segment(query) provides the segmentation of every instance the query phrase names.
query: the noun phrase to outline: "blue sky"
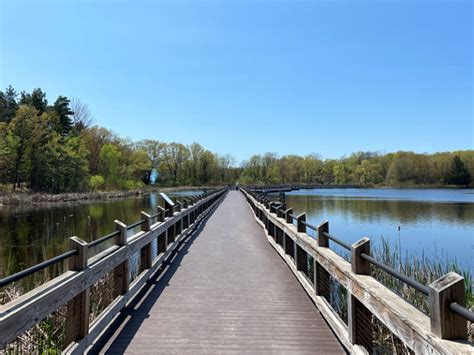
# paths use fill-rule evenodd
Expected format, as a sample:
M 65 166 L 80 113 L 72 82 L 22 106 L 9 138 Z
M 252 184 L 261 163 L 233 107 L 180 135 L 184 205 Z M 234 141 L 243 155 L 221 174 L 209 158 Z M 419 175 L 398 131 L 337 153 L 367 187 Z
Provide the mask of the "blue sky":
M 45 89 L 51 102 L 60 94 L 78 98 L 90 105 L 96 123 L 135 140 L 147 138 L 191 144 L 195 140 L 216 153 L 231 153 L 240 161 L 254 153 L 275 152 L 281 155 L 317 153 L 326 158 L 334 158 L 362 150 L 390 152 L 400 150 L 430 152 L 473 148 L 473 9 L 471 1 L 383 1 L 262 1 L 44 1 L 0 0 L 0 87 L 12 85 L 19 90 Z

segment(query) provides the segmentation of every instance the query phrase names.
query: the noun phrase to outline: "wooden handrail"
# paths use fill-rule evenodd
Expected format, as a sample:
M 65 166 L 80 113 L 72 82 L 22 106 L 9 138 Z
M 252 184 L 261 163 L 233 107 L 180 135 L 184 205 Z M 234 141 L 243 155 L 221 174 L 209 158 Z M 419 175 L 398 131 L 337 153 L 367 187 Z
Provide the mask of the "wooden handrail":
M 86 257 L 89 244 L 76 237 L 71 238 L 72 250 L 76 250 L 74 258 L 70 264 L 70 270 L 0 307 L 0 350 L 20 335 L 67 303 L 72 312 L 68 311 L 66 322 L 74 322 L 66 325 L 68 343 L 65 351 L 69 353 L 81 353 L 91 344 L 104 328 L 137 293 L 147 280 L 155 274 L 162 264 L 185 238 L 192 233 L 201 222 L 217 205 L 225 195 L 228 189 L 221 189 L 216 192 L 200 195 L 198 199 L 193 199 L 193 204 L 170 216 L 151 224 L 149 214 L 140 214 L 146 222 L 140 223 L 142 230 L 130 237 L 126 237 L 127 226 L 116 220 L 118 234 L 114 231 L 115 244 L 101 253 L 90 258 Z M 114 276 L 115 299 L 89 326 L 89 294 L 91 286 L 111 271 Z M 141 274 L 129 285 L 128 267 L 131 256 L 138 252 L 146 259 L 141 265 Z M 149 260 L 152 242 L 157 239 L 157 245 L 163 245 L 163 240 L 159 239 L 164 237 L 164 246 L 158 252 L 154 260 Z M 168 231 L 172 227 L 174 232 L 172 238 L 168 238 Z M 159 216 L 165 213 L 159 208 Z
M 416 353 L 432 353 L 449 354 L 474 353 L 474 347 L 465 341 L 447 340 L 451 338 L 458 338 L 460 325 L 464 324 L 462 331 L 467 332 L 467 321 L 446 316 L 446 308 L 450 308 L 443 294 L 451 287 L 456 287 L 456 295 L 460 293 L 462 277 L 454 273 L 450 273 L 430 285 L 430 297 L 432 292 L 437 302 L 431 301 L 433 317 L 429 317 L 385 286 L 370 276 L 370 264 L 360 256 L 370 254 L 370 242 L 365 238 L 351 245 L 352 257 L 350 263 L 329 248 L 327 241 L 328 223 L 321 225 L 318 229 L 318 240 L 308 235 L 302 227 L 304 223 L 304 215 L 299 216 L 297 225 L 293 224 L 290 216 L 274 213 L 268 201 L 255 197 L 245 189 L 241 189 L 258 222 L 267 232 L 267 238 L 270 243 L 288 265 L 315 304 L 343 345 L 351 352 L 366 352 L 364 340 L 372 338 L 370 317 L 373 315 L 379 320 L 406 345 Z M 327 300 L 326 286 L 330 281 L 330 276 L 348 291 L 348 325 L 345 324 Z M 314 281 L 307 278 L 307 256 L 313 257 Z M 450 330 L 446 329 L 448 320 L 452 322 Z M 437 286 L 438 281 L 441 285 Z

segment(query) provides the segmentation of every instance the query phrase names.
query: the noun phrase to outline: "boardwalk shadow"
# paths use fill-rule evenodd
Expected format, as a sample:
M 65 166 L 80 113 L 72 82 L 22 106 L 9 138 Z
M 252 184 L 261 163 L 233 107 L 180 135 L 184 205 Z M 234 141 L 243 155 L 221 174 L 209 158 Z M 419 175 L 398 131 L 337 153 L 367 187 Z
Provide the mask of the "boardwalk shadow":
M 107 329 L 106 332 L 99 337 L 93 347 L 89 350 L 88 354 L 97 354 L 101 353 L 110 354 L 124 353 L 136 334 L 144 320 L 149 317 L 149 313 L 157 300 L 169 284 L 169 282 L 177 270 L 192 244 L 204 228 L 210 218 L 220 203 L 219 203 L 199 225 L 193 233 L 180 243 L 178 247 L 163 264 L 157 272 L 145 285 L 129 305 L 121 311 L 119 315 Z

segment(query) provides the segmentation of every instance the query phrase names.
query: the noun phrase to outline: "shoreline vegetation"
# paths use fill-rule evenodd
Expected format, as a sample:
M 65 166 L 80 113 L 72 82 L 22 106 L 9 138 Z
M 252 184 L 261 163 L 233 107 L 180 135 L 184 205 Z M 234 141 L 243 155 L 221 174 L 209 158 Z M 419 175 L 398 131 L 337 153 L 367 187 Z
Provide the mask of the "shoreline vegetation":
M 184 186 L 170 187 L 148 186 L 140 189 L 126 190 L 99 191 L 79 192 L 46 193 L 27 191 L 21 191 L 10 192 L 0 190 L 0 207 L 16 207 L 28 205 L 45 205 L 75 203 L 87 203 L 120 199 L 135 196 L 147 196 L 151 193 L 158 192 L 175 192 L 193 190 L 213 189 L 220 186 Z M 346 187 L 339 185 L 325 185 L 320 188 L 330 189 L 333 188 L 359 188 L 382 189 L 444 189 L 464 189 L 466 188 L 453 185 L 413 185 L 399 186 L 384 185 L 374 186 L 362 186 L 350 185 Z M 308 189 L 312 189 L 311 185 Z
M 105 128 L 92 125 L 92 115 L 87 105 L 78 100 L 60 96 L 52 103 L 48 102 L 45 92 L 38 88 L 30 92 L 18 92 L 10 86 L 4 91 L 0 91 L 0 190 L 15 192 L 22 191 L 51 194 L 138 190 L 155 184 L 159 186 L 221 186 L 238 182 L 244 185 L 263 184 L 267 185 L 298 184 L 380 186 L 421 187 L 446 186 L 473 187 L 474 165 L 474 150 L 461 150 L 449 152 L 423 153 L 400 151 L 391 153 L 373 152 L 356 152 L 338 159 L 324 159 L 317 154 L 279 156 L 275 153 L 256 154 L 239 164 L 231 154 L 217 154 L 206 149 L 197 142 L 187 145 L 176 142 L 166 142 L 150 139 L 135 141 L 122 137 Z
M 181 186 L 177 187 L 148 187 L 140 189 L 130 190 L 102 191 L 81 192 L 71 193 L 61 193 L 53 194 L 49 193 L 27 192 L 0 192 L 0 209 L 2 206 L 15 207 L 19 207 L 27 205 L 49 205 L 56 204 L 79 203 L 87 203 L 120 199 L 135 196 L 146 196 L 154 192 L 174 192 L 196 190 L 212 189 L 216 187 L 204 186 Z

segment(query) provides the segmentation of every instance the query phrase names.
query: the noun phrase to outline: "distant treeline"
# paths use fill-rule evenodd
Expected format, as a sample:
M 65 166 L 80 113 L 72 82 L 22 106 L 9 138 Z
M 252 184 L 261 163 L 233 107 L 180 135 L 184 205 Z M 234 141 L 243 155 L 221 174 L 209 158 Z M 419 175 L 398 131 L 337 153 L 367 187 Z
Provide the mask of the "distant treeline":
M 219 156 L 205 149 L 197 143 L 188 146 L 178 143 L 165 143 L 154 140 L 146 140 L 135 142 L 122 138 L 104 128 L 91 125 L 91 114 L 87 106 L 78 100 L 70 100 L 64 96 L 60 96 L 50 105 L 42 89 L 35 89 L 30 93 L 22 92 L 18 94 L 11 86 L 4 92 L 0 90 L 0 184 L 7 189 L 52 192 L 127 189 L 139 188 L 150 183 L 154 176 L 154 172 L 158 171 L 157 183 L 164 186 L 191 185 L 217 185 L 235 182 L 240 174 L 240 169 L 232 167 L 235 163 L 230 155 Z
M 469 186 L 472 182 L 471 177 L 474 173 L 474 150 L 465 151 L 449 152 L 430 154 L 419 154 L 411 152 L 400 152 L 385 154 L 374 152 L 358 152 L 343 158 L 322 160 L 315 154 L 304 156 L 290 155 L 279 157 L 272 153 L 267 153 L 263 155 L 255 155 L 243 164 L 243 170 L 240 181 L 244 184 L 289 184 L 293 183 L 304 184 L 353 184 L 363 186 L 444 186 L 448 185 L 457 186 Z
M 324 184 L 393 185 L 448 185 L 469 186 L 474 172 L 474 151 L 465 151 L 431 154 L 419 154 L 408 152 L 384 154 L 361 152 L 338 160 L 322 160 L 317 155 L 299 156 L 291 155 L 279 157 L 272 153 L 254 156 L 236 168 L 235 159 L 230 155 L 218 155 L 195 143 L 188 146 L 178 143 L 166 143 L 154 140 L 146 140 L 135 142 L 120 137 L 105 128 L 92 125 L 91 114 L 87 105 L 78 100 L 72 100 L 60 95 L 51 105 L 41 89 L 19 93 L 10 86 L 4 91 L 0 91 L 0 184 L 6 190 L 17 190 L 51 192 L 127 189 L 139 188 L 156 181 L 159 186 L 199 185 L 218 185 L 234 183 L 269 184 L 291 183 Z

